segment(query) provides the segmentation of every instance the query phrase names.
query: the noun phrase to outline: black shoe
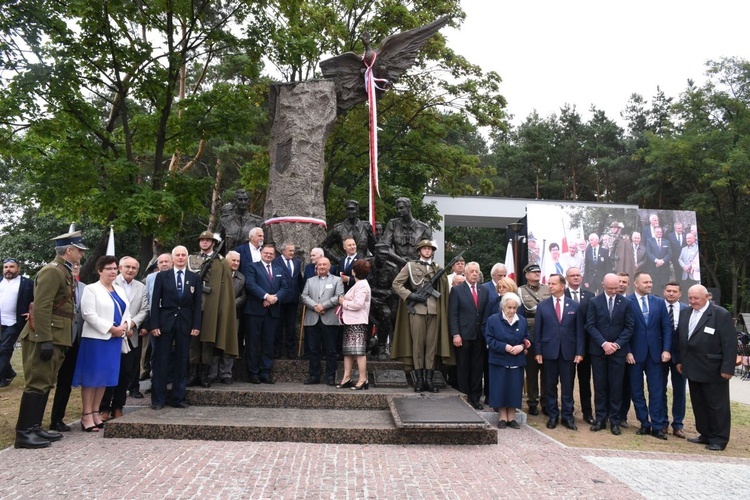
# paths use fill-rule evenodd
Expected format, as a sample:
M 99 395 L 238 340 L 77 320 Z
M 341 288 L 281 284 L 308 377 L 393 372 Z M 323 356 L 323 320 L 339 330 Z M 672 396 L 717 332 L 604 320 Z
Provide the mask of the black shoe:
M 653 429 L 652 432 L 652 436 L 662 440 L 668 440 L 667 435 L 663 430 L 659 429 Z
M 619 424 L 620 427 L 626 429 L 630 427 L 628 422 L 626 421 L 628 420 L 621 420 L 621 422 Z
M 138 399 L 143 399 L 144 397 L 143 393 L 142 393 L 139 391 L 135 391 L 130 394 L 130 397 Z
M 261 382 L 258 376 L 254 375 L 251 375 L 249 378 L 249 382 L 252 384 L 260 384 Z
M 583 416 L 583 420 L 587 423 L 592 425 L 595 424 L 595 421 L 592 415 L 593 414 L 585 413 Z
M 508 427 L 509 427 L 513 429 L 520 429 L 520 427 L 519 423 L 515 420 L 510 420 L 512 421 L 508 422 Z
M 350 388 L 354 386 L 354 383 L 351 378 L 345 382 L 343 381 L 337 385 L 335 386 L 340 389 Z
M 336 386 L 336 383 L 334 378 L 328 378 L 326 381 L 326 385 L 331 386 Z
M 577 431 L 578 429 L 574 421 L 575 420 L 571 418 L 569 419 L 562 419 L 562 422 L 563 426 L 571 430 Z
M 616 424 L 612 424 L 611 427 L 611 433 L 614 435 L 618 436 L 622 433 L 619 425 Z
M 55 442 L 61 440 L 64 436 L 58 432 L 53 430 L 49 432 L 43 429 L 39 426 L 36 426 L 30 430 L 41 438 L 51 442 Z
M 550 416 L 548 410 L 547 411 L 546 407 L 542 407 L 542 411 L 541 409 L 542 414 L 549 417 Z
M 713 444 L 709 444 L 705 447 L 707 450 L 714 451 L 722 451 L 726 448 L 718 444 L 715 444 L 711 443 Z
M 225 378 L 221 378 L 220 382 L 223 384 L 228 385 L 232 385 L 233 383 L 233 381 L 231 377 L 223 377 Z
M 190 406 L 186 403 L 175 403 L 171 405 L 175 408 L 182 409 L 186 409 Z
M 309 377 L 304 383 L 304 385 L 316 385 L 320 383 L 320 380 L 316 378 L 312 377 Z
M 483 410 L 484 408 L 484 407 L 480 402 L 476 401 L 470 401 L 470 405 L 476 410 Z
M 71 427 L 67 425 L 63 422 L 52 422 L 50 425 L 50 430 L 52 430 L 60 432 L 67 432 L 71 431 Z
M 153 404 L 149 407 L 153 410 L 162 410 L 164 407 L 164 405 Z
M 557 418 L 550 417 L 546 425 L 547 428 L 549 429 L 553 429 L 557 427 L 558 422 Z
M 589 429 L 593 432 L 598 432 L 598 431 L 606 429 L 606 423 L 604 422 L 595 422 Z
M 0 387 L 5 387 L 10 385 L 15 377 L 17 376 L 17 373 L 14 373 L 11 377 L 4 379 L 0 381 Z
M 538 406 L 530 406 L 528 410 L 528 414 L 534 416 L 535 416 L 539 415 L 539 411 L 537 407 Z
M 367 380 L 361 384 L 354 385 L 351 389 L 352 390 L 358 390 L 356 391 L 363 390 L 368 390 L 369 388 L 369 381 Z
M 708 440 L 702 436 L 697 436 L 699 437 L 692 438 L 688 438 L 687 441 L 691 443 L 702 444 L 709 444 Z
M 500 429 L 504 429 L 507 428 L 508 424 L 509 423 L 505 420 L 499 420 L 498 424 L 498 428 Z
M 269 378 L 260 378 L 260 383 L 264 384 L 268 384 L 270 385 L 275 384 L 275 381 L 273 379 Z
M 16 430 L 16 437 L 14 445 L 15 448 L 23 448 L 30 449 L 43 448 L 51 446 L 51 442 L 38 436 L 31 428 L 27 430 Z
M 649 427 L 642 426 L 636 431 L 636 435 L 647 435 L 651 434 L 651 428 Z

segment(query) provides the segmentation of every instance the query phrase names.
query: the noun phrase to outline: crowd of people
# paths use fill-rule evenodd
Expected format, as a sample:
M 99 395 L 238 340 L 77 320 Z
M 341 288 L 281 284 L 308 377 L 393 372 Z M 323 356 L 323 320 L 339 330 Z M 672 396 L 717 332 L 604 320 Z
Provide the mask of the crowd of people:
M 182 245 L 158 256 L 139 282 L 139 262 L 131 257 L 102 256 L 95 264 L 100 280 L 84 287 L 76 277 L 86 248 L 79 231 L 54 238 L 57 257 L 37 274 L 34 283 L 20 275 L 20 266 L 13 258 L 4 261 L 0 298 L 3 337 L 0 346 L 0 385 L 9 385 L 16 375 L 9 363 L 17 337 L 21 338 L 25 383 L 17 426 L 16 447 L 45 448 L 71 428 L 63 422 L 71 387 L 82 387 L 81 429 L 97 433 L 109 419 L 121 417 L 127 396 L 140 398 L 139 381 L 151 378 L 151 409 L 187 408 L 186 389 L 189 385 L 233 384 L 233 361 L 242 358 L 251 384 L 274 384 L 274 359 L 297 358 L 303 351 L 296 324 L 300 308 L 309 385 L 324 383 L 341 389 L 368 390 L 367 352 L 373 340 L 375 309 L 393 310 L 395 328 L 389 341 L 391 358 L 402 361 L 416 392 L 439 392 L 436 371 L 441 371 L 477 411 L 488 405 L 499 413 L 499 428 L 520 428 L 514 413 L 522 407 L 524 391 L 529 415 L 546 414 L 548 426 L 577 430 L 573 392 L 577 378 L 581 413 L 592 432 L 608 429 L 617 436 L 626 427 L 631 400 L 639 423 L 636 434 L 666 439 L 670 429 L 675 437 L 684 438 L 686 380 L 692 396 L 699 441 L 712 450 L 724 450 L 729 438 L 728 378 L 733 374 L 737 340 L 729 312 L 711 302 L 706 289 L 689 278 L 696 275 L 685 268 L 680 280 L 658 273 L 671 256 L 646 257 L 643 267 L 637 267 L 640 241 L 634 232 L 629 251 L 614 259 L 621 246 L 599 247 L 598 235 L 591 235 L 588 246 L 561 256 L 555 247 L 555 271 L 542 281 L 542 267 L 532 258 L 524 269 L 525 285 L 518 287 L 503 264 L 495 264 L 483 284 L 479 263 L 457 259 L 449 274 L 433 260 L 438 249 L 426 227 L 411 217 L 410 201 L 398 199 L 399 218 L 389 222 L 382 239 L 373 245 L 372 233 L 350 218 L 335 227 L 326 242 L 339 246 L 341 257 L 331 263 L 331 247 L 311 249 L 308 265 L 297 258 L 295 243 L 266 244 L 262 228 L 252 227 L 245 242 L 221 256 L 221 238 L 208 230 L 199 235 L 195 254 Z M 57 384 L 49 432 L 41 424 L 49 392 Z M 657 226 L 645 246 L 665 249 L 672 244 Z M 631 271 L 620 271 L 613 263 L 633 259 Z M 673 390 L 670 420 L 666 387 L 670 378 Z M 690 253 L 695 241 L 687 233 L 683 253 Z M 344 374 L 336 380 L 338 359 L 344 358 Z M 346 210 L 356 219 L 356 201 Z M 679 302 L 686 290 L 689 307 Z

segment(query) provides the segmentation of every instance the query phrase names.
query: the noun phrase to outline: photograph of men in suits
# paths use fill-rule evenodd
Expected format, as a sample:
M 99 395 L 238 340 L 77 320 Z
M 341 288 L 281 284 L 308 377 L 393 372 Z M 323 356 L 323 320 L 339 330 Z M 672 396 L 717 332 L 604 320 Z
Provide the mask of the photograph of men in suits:
M 625 366 L 626 348 L 633 332 L 633 313 L 629 301 L 619 293 L 620 285 L 617 275 L 610 273 L 605 275 L 603 283 L 604 293 L 599 294 L 589 302 L 587 314 L 587 331 L 589 338 L 588 347 L 591 357 L 595 396 L 595 406 L 596 410 L 595 421 L 590 430 L 595 432 L 606 428 L 608 418 L 610 422 L 612 435 L 621 435 L 620 427 L 622 411 L 623 383 L 625 376 Z
M 737 350 L 737 337 L 730 313 L 725 309 L 710 302 L 707 289 L 701 285 L 694 285 L 688 291 L 688 300 L 690 307 L 681 310 L 678 327 L 679 344 L 677 368 L 688 380 L 693 411 L 699 436 L 695 438 L 689 438 L 690 442 L 704 444 L 709 451 L 721 451 L 725 449 L 729 440 L 731 423 L 729 391 L 729 381 L 733 376 Z
M 662 289 L 670 277 L 670 264 L 672 256 L 671 246 L 667 240 L 662 237 L 662 229 L 658 227 L 654 230 L 657 237 L 647 240 L 646 246 L 646 260 L 648 264 L 647 270 L 652 278 L 654 286 L 658 289 Z
M 589 246 L 585 249 L 584 264 L 585 268 L 584 283 L 584 288 L 596 294 L 601 291 L 603 276 L 612 269 L 609 259 L 609 251 L 599 245 L 599 237 L 595 232 L 589 235 Z
M 274 262 L 275 250 L 272 245 L 266 243 L 261 250 L 261 261 L 252 263 L 247 269 L 245 276 L 247 297 L 244 310 L 245 321 L 249 328 L 249 335 L 245 338 L 246 354 L 246 360 L 251 384 L 274 384 L 272 377 L 274 340 L 278 322 L 281 315 L 281 302 L 286 299 L 289 289 L 285 272 L 280 264 Z
M 452 288 L 449 295 L 448 312 L 449 329 L 456 355 L 458 388 L 462 392 L 467 395 L 469 403 L 477 410 L 482 410 L 483 406 L 480 401 L 482 394 L 482 381 L 484 370 L 484 352 L 486 344 L 482 331 L 482 323 L 489 298 L 486 288 L 478 285 L 480 267 L 477 262 L 469 262 L 465 267 L 465 273 L 466 281 Z
M 637 273 L 634 279 L 635 292 L 628 297 L 633 311 L 634 324 L 633 333 L 629 342 L 626 362 L 630 365 L 629 376 L 631 396 L 640 427 L 636 434 L 641 435 L 652 435 L 664 441 L 668 438 L 663 429 L 669 425 L 663 400 L 663 392 L 665 388 L 663 364 L 669 362 L 672 337 L 667 310 L 663 300 L 651 295 L 653 283 L 649 273 Z M 649 400 L 647 405 L 644 390 L 644 373 L 648 386 Z
M 307 280 L 301 295 L 301 300 L 305 307 L 303 322 L 305 329 L 305 341 L 309 357 L 308 379 L 304 381 L 306 385 L 318 384 L 321 380 L 321 348 L 326 360 L 325 373 L 325 380 L 327 385 L 332 386 L 336 385 L 337 353 L 337 342 L 339 326 L 339 322 L 335 312 L 339 302 L 339 297 L 344 295 L 344 287 L 340 278 L 329 273 L 330 267 L 330 260 L 325 257 L 320 257 L 316 265 L 317 275 Z
M 561 412 L 563 425 L 572 430 L 577 430 L 573 415 L 573 394 L 575 371 L 575 365 L 583 359 L 584 347 L 583 318 L 580 308 L 580 304 L 564 296 L 565 282 L 560 274 L 551 274 L 549 281 L 549 290 L 552 296 L 538 304 L 535 319 L 535 336 L 534 349 L 537 363 L 544 366 L 547 402 L 546 407 L 549 417 L 546 428 L 553 429 L 557 426 Z M 560 385 L 562 409 L 558 409 L 558 381 Z
M 172 251 L 173 269 L 158 272 L 154 281 L 150 322 L 151 333 L 154 339 L 154 350 L 151 409 L 158 410 L 163 408 L 167 401 L 167 389 L 168 367 L 172 366 L 172 375 L 171 404 L 176 408 L 186 408 L 187 374 L 190 338 L 199 336 L 202 321 L 201 306 L 202 289 L 199 275 L 190 271 L 187 267 L 188 252 L 184 246 L 177 246 Z M 172 345 L 175 351 L 172 356 Z

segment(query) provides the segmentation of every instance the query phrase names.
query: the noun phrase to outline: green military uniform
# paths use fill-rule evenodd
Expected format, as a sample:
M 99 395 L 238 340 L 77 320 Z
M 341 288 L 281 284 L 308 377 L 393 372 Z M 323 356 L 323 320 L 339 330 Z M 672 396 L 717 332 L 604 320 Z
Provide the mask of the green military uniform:
M 66 350 L 72 345 L 73 337 L 72 325 L 75 312 L 75 281 L 72 274 L 72 264 L 59 255 L 40 270 L 35 277 L 33 314 L 21 333 L 22 355 L 25 383 L 20 405 L 16 431 L 15 448 L 41 448 L 50 446 L 50 442 L 57 441 L 63 437 L 59 432 L 47 432 L 40 427 L 51 389 L 55 386 L 59 369 L 64 360 Z M 65 256 L 71 255 L 72 247 L 82 250 L 88 249 L 83 245 L 80 231 L 62 235 L 54 239 L 58 248 L 65 247 Z M 76 262 L 83 256 L 81 252 Z
M 538 303 L 550 297 L 551 294 L 547 285 L 540 284 L 537 288 L 532 288 L 527 284 L 519 288 L 518 293 L 525 311 L 531 342 L 535 342 L 534 331 L 535 315 Z M 526 355 L 526 383 L 527 403 L 529 407 L 536 409 L 540 400 L 540 378 L 542 379 L 541 387 L 544 388 L 544 378 L 543 365 L 539 365 L 536 360 L 533 349 L 529 349 Z M 523 270 L 530 273 L 529 269 L 540 268 L 534 264 L 530 264 Z M 541 402 L 545 401 L 543 393 Z

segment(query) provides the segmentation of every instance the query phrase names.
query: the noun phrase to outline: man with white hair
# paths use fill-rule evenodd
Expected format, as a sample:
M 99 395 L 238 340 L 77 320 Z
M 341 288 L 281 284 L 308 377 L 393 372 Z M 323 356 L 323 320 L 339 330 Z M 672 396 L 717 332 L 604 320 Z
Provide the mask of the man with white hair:
M 489 301 L 492 302 L 492 300 L 498 296 L 497 288 L 497 284 L 499 280 L 507 276 L 508 272 L 506 266 L 502 263 L 495 263 L 491 269 L 490 275 L 491 279 L 481 285 L 486 289 L 488 293 Z
M 317 275 L 316 266 L 318 259 L 324 256 L 324 250 L 320 247 L 314 247 L 310 252 L 310 262 L 305 266 L 304 271 L 304 281 L 309 280 L 308 279 Z M 329 271 L 333 274 L 336 274 L 336 270 L 332 267 Z

